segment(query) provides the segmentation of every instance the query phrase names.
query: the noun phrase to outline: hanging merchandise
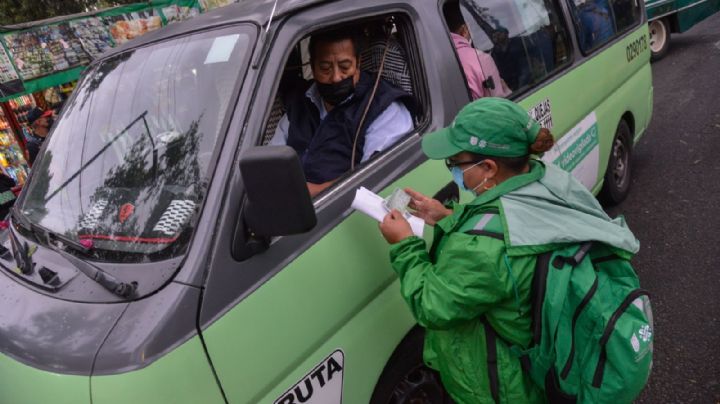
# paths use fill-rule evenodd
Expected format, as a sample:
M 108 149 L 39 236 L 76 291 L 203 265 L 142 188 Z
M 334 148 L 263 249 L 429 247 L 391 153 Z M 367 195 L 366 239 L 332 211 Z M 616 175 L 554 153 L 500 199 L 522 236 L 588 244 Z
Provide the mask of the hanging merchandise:
M 86 52 L 94 59 L 98 58 L 102 53 L 114 46 L 114 43 L 110 34 L 101 20 L 101 19 L 93 17 L 94 18 L 80 19 L 69 22 L 69 25 L 73 30 L 76 36 L 82 44 Z
M 11 178 L 19 185 L 23 185 L 26 179 L 28 167 L 22 151 L 14 137 L 8 120 L 0 109 L 0 170 L 6 175 Z
M 24 86 L 11 61 L 10 58 L 2 45 L 0 43 L 0 98 L 4 97 L 8 94 L 19 93 L 24 91 Z
M 4 39 L 12 56 L 20 74 L 23 80 L 27 80 L 51 73 L 53 66 L 51 56 L 40 43 L 39 38 L 35 35 L 35 31 L 26 31 L 4 35 Z
M 136 12 L 120 15 L 104 17 L 104 22 L 108 28 L 113 39 L 116 44 L 122 44 L 137 37 L 160 28 L 162 24 L 161 17 L 154 8 L 146 11 Z
M 77 83 L 77 80 L 71 82 L 63 84 L 59 86 L 58 87 L 59 90 L 65 98 L 69 97 L 70 94 L 74 89 Z
M 168 24 L 171 23 L 186 20 L 198 15 L 199 15 L 200 11 L 198 8 L 178 5 L 171 5 L 161 9 L 162 14 L 165 18 Z
M 43 96 L 49 107 L 53 109 L 57 109 L 61 105 L 63 101 L 62 94 L 59 89 L 59 87 L 51 87 L 43 91 Z
M 23 80 L 35 79 L 49 74 L 66 70 L 89 63 L 90 58 L 82 48 L 80 42 L 66 23 L 56 25 L 35 27 L 29 30 L 5 35 L 4 39 Z
M 19 123 L 22 137 L 27 140 L 32 132 L 32 131 L 27 121 L 27 116 L 28 112 L 37 106 L 32 96 L 26 95 L 9 100 L 9 104 Z
M 236 0 L 200 0 L 202 10 L 207 11 L 220 7 L 222 7 L 238 1 Z

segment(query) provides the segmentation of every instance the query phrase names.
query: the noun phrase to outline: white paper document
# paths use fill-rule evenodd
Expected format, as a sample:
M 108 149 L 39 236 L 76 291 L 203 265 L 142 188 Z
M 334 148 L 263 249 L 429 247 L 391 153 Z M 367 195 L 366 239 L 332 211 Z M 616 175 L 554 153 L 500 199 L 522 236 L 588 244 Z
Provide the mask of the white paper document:
M 356 192 L 356 194 L 351 206 L 355 209 L 366 214 L 381 223 L 388 212 L 383 205 L 384 199 L 371 191 L 361 186 Z M 409 216 L 408 220 L 415 235 L 422 237 L 424 229 L 424 221 L 417 217 L 410 215 Z

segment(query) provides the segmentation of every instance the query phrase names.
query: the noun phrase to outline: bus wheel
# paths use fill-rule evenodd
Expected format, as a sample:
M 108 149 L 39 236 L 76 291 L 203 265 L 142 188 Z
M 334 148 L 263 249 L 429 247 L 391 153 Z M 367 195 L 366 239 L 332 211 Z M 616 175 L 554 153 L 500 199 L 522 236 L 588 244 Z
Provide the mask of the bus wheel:
M 658 19 L 649 23 L 649 38 L 651 53 L 651 60 L 655 61 L 659 60 L 665 56 L 669 48 L 670 42 L 670 28 L 666 19 Z
M 631 163 L 632 141 L 632 134 L 629 126 L 625 120 L 621 120 L 618 126 L 611 148 L 607 169 L 604 178 L 604 184 L 599 196 L 601 200 L 607 204 L 612 205 L 622 202 L 627 196 L 630 190 L 631 178 Z
M 436 372 L 424 365 L 422 357 L 424 334 L 422 329 L 417 328 L 411 331 L 392 355 L 380 378 L 370 401 L 371 404 L 452 404 L 451 399 L 441 384 L 439 376 Z

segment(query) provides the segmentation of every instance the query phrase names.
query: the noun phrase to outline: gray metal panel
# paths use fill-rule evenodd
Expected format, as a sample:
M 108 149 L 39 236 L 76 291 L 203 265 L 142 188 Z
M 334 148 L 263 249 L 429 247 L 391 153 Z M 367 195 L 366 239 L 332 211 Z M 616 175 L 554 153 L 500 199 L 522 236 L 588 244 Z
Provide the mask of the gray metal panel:
M 8 274 L 0 273 L 0 352 L 33 367 L 58 373 L 90 375 L 94 357 L 106 337 L 126 307 L 127 303 L 111 304 L 90 304 L 59 300 L 39 293 L 21 284 Z
M 14 269 L 17 265 L 13 257 L 9 254 L 6 259 L 0 258 L 0 271 L 18 280 L 24 284 L 31 285 L 37 293 L 45 294 L 53 299 L 91 303 L 121 303 L 127 299 L 114 294 L 107 290 L 75 268 L 72 263 L 55 251 L 38 244 L 16 232 L 19 240 L 37 248 L 36 252 L 32 256 L 32 260 L 35 265 L 35 271 L 31 274 L 26 275 L 15 273 Z M 95 266 L 120 280 L 128 282 L 134 281 L 138 282 L 137 294 L 139 298 L 154 292 L 170 281 L 180 265 L 182 257 L 148 263 L 143 262 L 129 264 L 92 262 Z M 37 271 L 43 267 L 56 271 L 63 284 L 59 289 L 53 292 L 42 289 L 43 284 Z M 9 239 L 10 229 L 0 232 L 0 244 L 12 252 L 12 247 Z
M 206 327 L 293 260 L 348 216 L 351 212 L 350 205 L 356 188 L 361 185 L 373 190 L 381 189 L 425 160 L 420 148 L 420 134 L 414 134 L 381 157 L 373 161 L 333 190 L 316 201 L 318 224 L 310 233 L 276 239 L 268 251 L 241 263 L 234 261 L 230 255 L 230 248 L 240 213 L 243 195 L 241 181 L 236 162 L 232 168 L 225 208 L 218 216 L 220 226 L 215 234 L 219 241 L 210 257 L 210 273 L 200 315 L 200 328 Z M 275 93 L 281 71 L 284 66 L 287 50 L 304 35 L 318 28 L 321 21 L 337 21 L 350 18 L 358 18 L 358 10 L 362 8 L 362 15 L 395 12 L 400 11 L 408 15 L 414 27 L 420 55 L 415 55 L 424 69 L 427 97 L 429 105 L 425 105 L 426 123 L 421 132 L 436 130 L 450 122 L 461 106 L 469 102 L 463 76 L 457 63 L 437 63 L 438 59 L 455 61 L 454 51 L 435 4 L 431 2 L 412 2 L 412 7 L 406 3 L 371 0 L 360 6 L 351 1 L 336 2 L 328 6 L 321 6 L 288 20 L 274 39 L 268 59 L 262 67 L 264 76 L 253 97 L 254 104 L 247 120 L 241 149 L 258 145 L 266 112 L 272 103 L 271 95 Z
M 195 325 L 201 289 L 177 283 L 172 283 L 157 293 L 145 299 L 132 302 L 113 329 L 98 353 L 92 375 L 100 375 L 121 373 L 145 367 L 162 356 L 197 334 Z

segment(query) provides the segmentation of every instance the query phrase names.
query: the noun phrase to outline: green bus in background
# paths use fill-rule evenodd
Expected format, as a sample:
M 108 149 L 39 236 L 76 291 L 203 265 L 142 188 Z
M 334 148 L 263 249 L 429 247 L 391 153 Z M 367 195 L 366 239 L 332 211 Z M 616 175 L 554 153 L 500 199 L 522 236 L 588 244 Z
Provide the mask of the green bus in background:
M 658 60 L 665 56 L 669 49 L 671 33 L 681 33 L 685 32 L 697 24 L 720 10 L 720 0 L 646 0 L 645 3 L 649 23 L 650 39 L 650 45 L 652 53 L 652 60 Z
M 410 187 L 445 202 L 460 196 L 442 162 L 428 160 L 421 151 L 422 135 L 448 125 L 472 97 L 442 11 L 458 0 L 334 0 L 246 0 L 145 35 L 109 51 L 89 67 L 59 117 L 0 238 L 0 403 L 29 404 L 221 403 L 334 404 L 448 402 L 437 375 L 422 363 L 423 334 L 400 296 L 398 280 L 389 265 L 388 248 L 374 220 L 350 207 L 359 186 L 386 197 L 398 187 Z M 556 146 L 541 158 L 574 174 L 589 189 L 611 203 L 620 201 L 630 192 L 632 147 L 647 130 L 652 114 L 653 96 L 647 21 L 642 1 L 618 0 L 460 0 L 460 7 L 478 53 L 496 65 L 499 78 L 483 82 L 483 87 L 506 86 L 508 95 L 558 138 Z M 321 30 L 343 27 L 366 35 L 363 71 L 374 72 L 410 93 L 416 102 L 412 131 L 347 172 L 312 200 L 296 152 L 288 146 L 266 146 L 283 114 L 283 94 L 299 82 L 307 84 L 308 37 Z

